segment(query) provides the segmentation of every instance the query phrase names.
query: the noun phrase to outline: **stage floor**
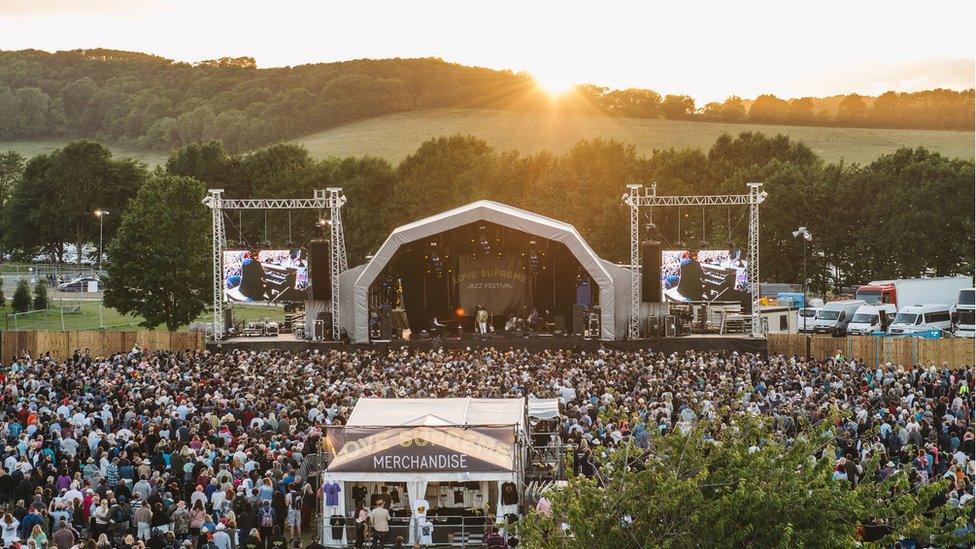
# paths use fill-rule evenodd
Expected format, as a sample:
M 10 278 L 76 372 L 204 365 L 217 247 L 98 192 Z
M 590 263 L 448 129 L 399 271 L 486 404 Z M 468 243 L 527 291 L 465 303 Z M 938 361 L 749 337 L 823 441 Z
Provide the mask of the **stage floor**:
M 566 349 L 592 352 L 603 348 L 621 350 L 651 350 L 668 354 L 673 352 L 722 350 L 755 353 L 768 355 L 767 339 L 740 335 L 692 335 L 679 337 L 646 339 L 633 341 L 608 341 L 562 336 L 542 336 L 515 338 L 503 337 L 489 337 L 483 338 L 475 336 L 441 339 L 441 347 L 447 349 L 484 348 L 509 349 L 523 349 L 531 351 L 541 351 L 555 349 Z M 352 344 L 296 340 L 290 333 L 275 337 L 241 337 L 225 340 L 219 344 L 208 342 L 206 347 L 211 350 L 257 350 L 280 349 L 295 352 L 310 350 L 343 350 L 372 349 L 381 350 L 406 347 L 412 349 L 426 350 L 432 348 L 431 340 L 376 342 L 365 344 Z

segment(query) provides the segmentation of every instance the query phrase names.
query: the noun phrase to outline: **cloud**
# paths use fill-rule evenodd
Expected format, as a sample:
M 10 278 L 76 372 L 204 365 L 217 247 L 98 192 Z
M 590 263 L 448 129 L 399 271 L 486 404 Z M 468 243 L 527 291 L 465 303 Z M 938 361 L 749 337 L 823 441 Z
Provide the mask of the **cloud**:
M 875 96 L 889 90 L 908 92 L 939 88 L 959 90 L 973 88 L 976 83 L 976 60 L 969 58 L 954 58 L 940 57 L 876 66 L 866 66 L 857 70 L 849 69 L 826 79 L 825 84 L 840 93 L 852 91 Z
M 109 12 L 116 14 L 147 11 L 162 4 L 161 0 L 0 0 L 2 7 L 0 11 L 0 17 L 19 17 L 43 15 L 87 14 Z

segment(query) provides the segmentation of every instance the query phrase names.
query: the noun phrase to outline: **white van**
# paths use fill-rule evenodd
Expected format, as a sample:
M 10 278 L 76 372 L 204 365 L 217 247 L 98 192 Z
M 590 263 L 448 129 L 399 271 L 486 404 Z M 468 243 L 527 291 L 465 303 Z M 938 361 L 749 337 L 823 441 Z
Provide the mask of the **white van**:
M 814 333 L 814 328 L 815 318 L 820 308 L 815 307 L 805 307 L 798 310 L 797 327 L 798 333 Z
M 891 334 L 897 335 L 917 333 L 935 329 L 947 330 L 951 329 L 951 314 L 949 305 L 940 304 L 909 305 L 903 307 L 896 316 L 888 331 Z
M 878 332 L 884 332 L 887 327 L 894 319 L 896 315 L 896 308 L 894 304 L 889 303 L 874 305 L 863 305 L 858 308 L 847 327 L 847 333 L 853 335 L 860 335 Z M 886 322 L 882 322 L 882 311 L 885 315 Z
M 814 333 L 833 333 L 839 335 L 845 333 L 848 325 L 859 307 L 866 303 L 861 300 L 846 300 L 826 303 L 818 312 L 814 322 Z

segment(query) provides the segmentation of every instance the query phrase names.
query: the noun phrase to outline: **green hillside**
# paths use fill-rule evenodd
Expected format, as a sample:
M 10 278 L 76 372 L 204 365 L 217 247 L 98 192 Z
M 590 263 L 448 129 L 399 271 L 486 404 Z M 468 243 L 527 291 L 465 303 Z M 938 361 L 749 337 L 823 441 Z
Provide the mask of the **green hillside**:
M 481 109 L 434 109 L 369 118 L 310 135 L 293 141 L 308 148 L 313 158 L 379 156 L 396 164 L 430 138 L 458 134 L 469 134 L 483 139 L 498 150 L 515 149 L 527 154 L 547 150 L 557 154 L 564 153 L 580 140 L 597 138 L 614 139 L 636 146 L 638 153 L 645 154 L 655 149 L 710 148 L 721 133 L 736 135 L 744 131 L 760 132 L 770 136 L 780 133 L 802 142 L 827 161 L 846 160 L 850 162 L 867 163 L 900 147 L 924 147 L 951 158 L 974 159 L 976 133 L 960 131 L 875 129 L 789 126 L 616 117 L 598 115 L 512 111 Z M 0 151 L 15 150 L 27 156 L 49 152 L 64 145 L 68 140 L 54 139 L 37 141 L 0 141 Z M 116 155 L 136 158 L 152 166 L 165 162 L 168 152 L 109 146 Z
M 485 140 L 496 149 L 514 149 L 528 153 L 546 150 L 559 154 L 565 152 L 581 139 L 608 138 L 635 145 L 641 155 L 656 149 L 709 148 L 722 133 L 736 135 L 744 131 L 762 132 L 767 135 L 783 134 L 806 144 L 825 160 L 836 161 L 842 158 L 850 162 L 867 163 L 900 147 L 924 147 L 952 158 L 974 159 L 974 132 L 954 131 L 875 129 L 784 126 L 612 117 L 597 115 L 503 111 L 480 109 L 438 109 L 376 117 L 327 130 L 293 141 L 306 146 L 314 157 L 371 155 L 383 157 L 395 163 L 416 150 L 421 143 L 432 137 L 457 134 L 469 134 Z

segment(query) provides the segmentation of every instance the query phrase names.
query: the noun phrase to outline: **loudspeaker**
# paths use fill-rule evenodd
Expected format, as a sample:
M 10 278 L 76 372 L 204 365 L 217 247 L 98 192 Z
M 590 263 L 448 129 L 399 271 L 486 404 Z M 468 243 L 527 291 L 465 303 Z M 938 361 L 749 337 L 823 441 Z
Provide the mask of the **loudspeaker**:
M 394 328 L 392 315 L 392 311 L 388 305 L 384 305 L 380 307 L 379 318 L 380 340 L 392 340 L 393 336 L 393 328 Z
M 599 338 L 602 333 L 602 319 L 600 307 L 594 306 L 589 310 L 587 328 L 589 331 L 591 337 Z
M 332 296 L 329 250 L 329 242 L 324 240 L 314 240 L 309 243 L 308 252 L 309 272 L 312 292 L 312 299 L 318 301 L 330 301 Z
M 641 258 L 641 292 L 642 302 L 649 303 L 659 303 L 662 301 L 661 270 L 662 266 L 661 261 L 661 244 L 651 244 L 646 242 L 642 243 Z
M 586 327 L 586 308 L 579 304 L 573 304 L 572 325 L 572 335 L 581 335 Z

